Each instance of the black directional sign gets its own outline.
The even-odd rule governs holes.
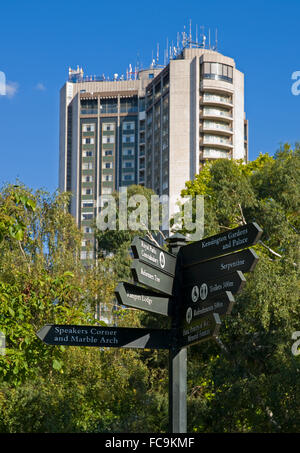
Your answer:
[[[123,282],[118,285],[115,292],[118,302],[122,305],[139,309],[159,314],[166,316],[170,316],[172,311],[172,299],[168,297],[164,297],[154,292],[129,283]]]
[[[131,248],[133,252],[135,258],[144,263],[172,276],[175,276],[176,256],[153,244],[153,242],[143,239],[139,237],[135,237],[131,244]]]
[[[160,271],[140,262],[140,261],[135,259],[132,264],[131,269],[134,281],[143,284],[164,294],[172,295],[173,291],[173,286],[174,278],[168,275],[161,272]]]
[[[195,303],[212,299],[219,296],[225,292],[225,291],[229,291],[233,294],[240,292],[246,283],[246,279],[241,271],[236,271],[236,272],[217,278],[210,280],[204,280],[200,278],[202,277],[196,279],[193,284],[191,284],[183,288],[183,295],[184,303],[187,304]]]
[[[263,231],[256,223],[250,223],[245,225],[228,231],[187,245],[181,248],[179,252],[182,258],[182,263],[183,267],[191,266],[200,262],[246,248],[256,244],[259,240]]]
[[[158,329],[134,328],[129,328],[94,326],[64,325],[46,325],[37,332],[37,336],[44,342],[49,345],[81,346],[104,347],[136,348],[155,349],[169,349],[172,343],[171,331]]]
[[[193,319],[189,317],[190,313],[187,313],[186,319],[183,320],[183,325],[181,331],[181,335],[179,341],[180,347],[184,347],[199,343],[218,336],[219,331],[221,323],[220,316],[216,313],[212,313],[203,318],[199,319]]]
[[[193,266],[184,269],[183,274],[183,279],[184,285],[192,284],[195,280],[200,278],[204,280],[222,276],[233,272],[239,270],[245,273],[253,271],[259,259],[255,252],[251,248],[240,252],[235,253],[218,258],[203,262]]]
[[[231,292],[227,291],[222,295],[217,298],[202,302],[191,303],[184,306],[183,315],[184,319],[198,319],[206,316],[211,313],[217,313],[221,316],[228,315],[230,314],[234,305],[235,301],[234,297]]]

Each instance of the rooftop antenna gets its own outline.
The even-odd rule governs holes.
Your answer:
[[[186,34],[185,30],[186,28],[184,24],[184,30],[182,34],[182,44],[183,48],[185,47],[186,43]]]
[[[180,42],[180,35],[178,31],[177,33],[177,54],[179,52]]]
[[[196,44],[198,44],[198,26],[196,23]]]
[[[215,50],[219,49],[218,48],[218,29],[216,29],[216,33],[215,37],[216,35],[215,40]]]
[[[140,71],[140,56],[138,51],[137,54],[137,61],[136,62],[137,70]]]
[[[209,29],[209,49],[211,49],[211,44],[210,31],[210,27]]]
[[[192,30],[191,32],[192,22],[190,18],[190,23],[189,38],[189,45],[190,49],[192,45]]]
[[[159,43],[157,43],[157,59],[156,60],[158,65],[159,61]]]

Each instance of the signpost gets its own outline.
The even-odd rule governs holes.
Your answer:
[[[49,345],[80,346],[107,347],[134,348],[157,349],[170,349],[172,338],[170,330],[137,328],[93,326],[65,325],[46,325],[37,332],[37,336],[44,342]]]
[[[202,262],[193,266],[183,269],[183,280],[185,285],[192,284],[196,280],[200,278],[209,280],[215,277],[224,276],[238,270],[244,273],[253,271],[258,261],[258,257],[252,249],[249,249],[207,261]]]
[[[163,296],[159,294],[141,287],[129,283],[123,282],[116,287],[115,293],[119,304],[134,308],[143,310],[163,315],[164,316],[171,316],[172,312],[172,299],[168,297]]]
[[[239,250],[250,247],[258,242],[263,232],[259,226],[255,223],[250,223],[214,236],[209,237],[185,246],[180,249],[180,253],[182,257],[182,261],[183,267],[188,267],[206,260],[230,253]]]
[[[183,289],[183,300],[185,304],[194,303],[201,301],[205,301],[219,296],[223,294],[227,291],[229,291],[233,294],[236,294],[240,292],[246,283],[246,279],[241,271],[237,271],[233,273],[226,275],[222,277],[217,277],[212,280],[203,280],[199,278],[197,279],[191,284],[187,286]]]
[[[193,319],[190,316],[190,309],[188,309],[186,313],[186,317],[183,321],[181,331],[181,336],[179,340],[180,347],[185,347],[199,343],[214,338],[218,336],[221,323],[220,316],[216,313],[212,313],[201,318]]]
[[[227,291],[222,295],[214,299],[211,299],[207,301],[203,301],[196,303],[191,303],[184,306],[183,311],[183,317],[185,316],[186,319],[198,319],[205,316],[210,313],[218,313],[220,317],[231,314],[231,312],[235,302],[235,299],[231,292]]]
[[[131,269],[133,275],[134,281],[143,284],[164,294],[169,295],[173,295],[173,287],[174,277],[172,277],[139,261],[135,259],[132,264]]]
[[[134,258],[136,258],[141,262],[149,265],[157,269],[174,277],[175,273],[176,261],[176,256],[155,245],[150,241],[139,237],[135,237],[131,245],[131,248],[133,252]]]
[[[262,234],[261,228],[254,222],[185,246],[186,239],[178,234],[168,239],[170,252],[166,251],[147,239],[135,237],[131,245],[134,258],[131,268],[133,279],[136,284],[121,281],[115,290],[116,299],[122,305],[170,317],[171,321],[171,329],[158,329],[92,326],[60,325],[46,325],[37,332],[37,336],[48,345],[163,349],[169,349],[169,406],[170,432],[185,433],[187,424],[186,403],[187,381],[187,347],[212,339],[218,340],[221,323],[220,316],[229,315],[235,302],[234,295],[242,290],[246,282],[243,272],[252,272],[259,258],[250,247],[258,242]]]

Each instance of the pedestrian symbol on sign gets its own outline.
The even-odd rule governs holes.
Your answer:
[[[199,298],[199,288],[196,284],[196,286],[194,286],[192,290],[191,297],[193,302],[197,302]]]
[[[201,300],[205,300],[207,298],[208,292],[208,288],[207,284],[203,283],[200,288],[200,296]]]

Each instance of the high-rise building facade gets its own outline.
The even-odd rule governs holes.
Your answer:
[[[99,197],[131,184],[140,184],[153,189],[159,195],[168,195],[170,199],[170,215],[176,211],[176,202],[187,181],[193,179],[207,160],[226,158],[248,160],[248,124],[245,118],[244,97],[244,76],[236,67],[234,60],[210,49],[188,45],[162,68],[154,65],[147,70],[140,71],[122,81],[117,77],[110,81],[84,78],[82,70],[69,71],[69,79],[60,91],[60,159],[59,182],[60,191],[72,191],[71,212],[84,233],[82,258],[92,258],[93,252],[84,248],[93,242],[91,222],[100,210]]]

